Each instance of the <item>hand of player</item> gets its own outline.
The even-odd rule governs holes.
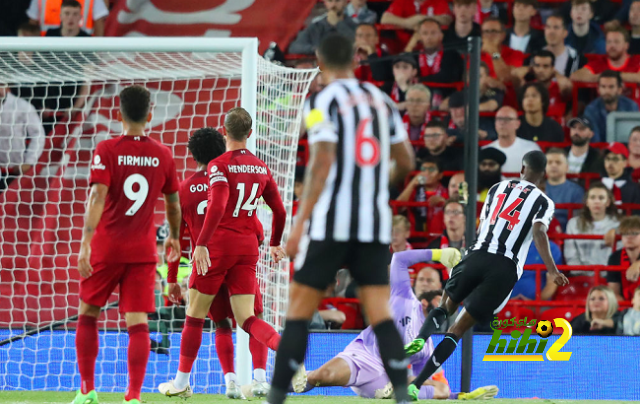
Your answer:
[[[211,263],[208,250],[206,246],[197,246],[194,251],[193,255],[192,260],[196,265],[197,273],[200,275],[205,275],[208,271],[208,270],[211,265]]]
[[[167,262],[174,262],[179,260],[181,255],[181,247],[180,240],[169,237],[165,241],[164,245],[165,249],[165,253],[171,251],[167,256]]]
[[[180,285],[177,283],[169,283],[168,286],[168,297],[170,301],[176,304],[180,304],[180,303],[182,299],[182,293]]]
[[[79,253],[78,260],[78,270],[80,274],[83,278],[89,278],[94,270],[90,264],[91,248],[90,243],[82,243]]]
[[[286,257],[286,254],[284,250],[281,246],[271,246],[270,249],[270,253],[272,260],[276,263],[277,263],[282,259]]]
[[[303,230],[303,224],[298,222],[297,222],[292,229],[290,234],[285,248],[285,252],[289,257],[294,258],[298,251],[300,240],[302,236]]]
[[[555,284],[559,286],[564,286],[569,284],[569,281],[565,275],[560,272],[556,270],[556,273],[549,274],[549,275]]]

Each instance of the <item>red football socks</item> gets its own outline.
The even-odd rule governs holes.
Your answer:
[[[187,316],[181,338],[179,365],[178,371],[185,373],[190,373],[193,365],[197,357],[198,352],[201,345],[203,328],[205,320]]]
[[[215,345],[217,354],[224,374],[234,372],[234,347],[232,337],[232,330],[229,328],[216,328],[215,335]]]
[[[267,346],[259,341],[253,336],[251,334],[249,342],[249,348],[252,356],[253,368],[256,369],[266,369],[266,366],[268,354],[268,350]]]
[[[128,328],[129,338],[128,355],[129,386],[124,400],[129,401],[135,399],[140,400],[141,389],[143,384],[150,352],[150,343],[149,328],[147,324],[141,323]]]
[[[269,348],[275,351],[277,351],[280,341],[280,336],[269,324],[253,315],[245,321],[242,327],[245,332],[254,337],[260,342],[264,344]]]
[[[98,331],[97,322],[97,318],[85,315],[79,315],[77,324],[75,344],[76,342],[76,351],[79,371],[81,376],[81,391],[83,395],[95,389],[94,383],[95,363],[98,355],[99,347]]]

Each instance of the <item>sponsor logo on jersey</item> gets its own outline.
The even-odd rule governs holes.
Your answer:
[[[93,164],[91,165],[91,169],[94,170],[104,170],[106,167],[102,164],[101,163],[101,159],[99,155],[95,155],[93,160]]]
[[[227,168],[229,172],[238,174],[240,173],[257,174],[261,174],[266,175],[267,171],[266,167],[262,166],[254,165],[229,165]]]
[[[138,156],[122,155],[118,155],[118,165],[130,166],[151,167],[159,167],[159,158],[155,157]]]
[[[535,320],[528,321],[527,317],[519,320],[515,318],[501,320],[497,316],[490,325],[494,332],[482,361],[508,361],[512,362],[525,361],[544,361],[545,355],[548,361],[568,361],[573,352],[559,352],[572,336],[572,328],[569,322],[563,318],[556,318],[552,320]],[[547,339],[553,332],[553,324],[564,331],[547,349]],[[523,332],[515,329],[505,336],[508,338],[501,338],[503,329],[508,327],[524,328]],[[531,335],[534,330],[541,339],[534,339]]]

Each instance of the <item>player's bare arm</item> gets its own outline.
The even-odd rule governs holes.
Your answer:
[[[392,170],[389,180],[391,184],[397,184],[404,180],[408,174],[412,171],[415,166],[415,158],[413,150],[408,140],[400,143],[391,145],[390,150],[391,159],[395,161],[395,166]]]
[[[532,233],[533,240],[538,251],[547,269],[555,284],[562,286],[569,284],[567,277],[558,270],[550,252],[549,240],[547,233],[547,227],[543,223],[537,222],[533,224]]]
[[[214,183],[221,185],[211,186],[209,190],[209,207],[206,212],[203,228],[197,242],[197,246],[194,250],[192,259],[196,266],[197,273],[201,275],[205,275],[211,265],[211,262],[208,249],[207,244],[218,226],[224,212],[224,208],[227,204],[229,197],[229,190],[228,181]],[[211,202],[215,200],[215,205]]]
[[[85,213],[83,232],[78,260],[78,271],[83,278],[87,278],[91,276],[93,270],[90,264],[91,250],[91,241],[103,213],[108,189],[106,185],[97,183],[92,185],[86,212]]]
[[[311,146],[311,155],[307,170],[305,174],[303,193],[296,220],[288,239],[286,247],[286,253],[291,257],[295,256],[298,251],[298,247],[303,231],[305,221],[308,220],[315,205],[323,189],[331,167],[336,157],[336,143],[328,142],[317,142]]]
[[[165,250],[170,252],[167,258],[169,262],[179,261],[181,252],[180,237],[180,226],[182,219],[179,197],[178,191],[174,193],[164,195],[166,216],[169,226],[169,236],[165,241]]]
[[[263,199],[272,211],[273,215],[272,237],[270,249],[270,254],[274,262],[277,263],[287,255],[280,244],[281,238],[286,222],[286,212],[275,181],[271,178],[267,184],[263,193]]]
[[[179,259],[175,261],[168,262],[167,285],[168,292],[167,295],[170,301],[175,304],[179,304],[182,298],[181,286],[177,282],[177,276],[179,269]],[[186,228],[186,222],[182,219],[179,231],[178,240],[183,240]],[[166,248],[166,242],[165,244],[165,250]]]

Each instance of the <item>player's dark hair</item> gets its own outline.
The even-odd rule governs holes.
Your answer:
[[[226,135],[237,141],[244,141],[249,136],[252,126],[252,119],[250,114],[243,108],[238,107],[230,109],[225,117],[224,126],[226,130]]]
[[[483,25],[488,22],[496,22],[500,24],[502,32],[503,31],[505,30],[505,25],[503,21],[497,17],[493,16],[489,16],[485,18],[484,18],[482,22],[482,26]]]
[[[554,66],[555,64],[555,56],[551,51],[544,49],[539,51],[534,55],[534,59],[536,57],[547,58],[551,58],[551,65]]]
[[[429,302],[434,298],[438,296],[441,296],[443,292],[441,289],[436,289],[438,290],[434,290],[421,293],[419,297],[418,298],[419,301],[426,300]]]
[[[212,160],[223,154],[226,150],[226,145],[223,135],[215,129],[210,127],[205,127],[195,131],[189,139],[188,144],[188,148],[194,159],[197,163],[207,165]]]
[[[621,73],[617,71],[609,70],[604,70],[600,75],[598,79],[598,83],[599,85],[601,79],[604,78],[615,78],[617,81],[618,87],[622,87],[622,82]]]
[[[351,69],[354,53],[352,41],[348,38],[339,34],[331,34],[323,39],[317,51],[319,57],[327,67],[337,69]]]
[[[61,9],[65,7],[82,8],[82,6],[80,2],[76,0],[63,0],[60,7]]]
[[[133,85],[123,89],[120,93],[120,110],[125,120],[134,123],[145,123],[147,119],[150,109],[150,93],[145,87],[138,85]]]
[[[544,85],[543,83],[537,82],[529,82],[524,85],[521,89],[519,95],[519,99],[520,109],[523,109],[523,101],[526,91],[530,88],[534,88],[538,93],[541,99],[542,109],[543,115],[546,115],[550,104],[550,98],[548,89]]]
[[[616,219],[618,219],[619,215],[618,210],[615,204],[615,199],[613,193],[601,182],[597,181],[591,183],[587,192],[585,192],[583,200],[584,206],[579,213],[577,223],[579,231],[583,233],[589,232],[593,227],[593,217],[587,205],[587,200],[591,191],[595,189],[602,189],[607,195],[609,205],[605,210],[606,216]]]
[[[546,169],[547,160],[545,154],[540,151],[531,151],[526,153],[523,159],[523,164],[527,166],[528,170],[534,173],[539,174],[544,174]]]
[[[438,119],[432,119],[426,124],[425,129],[428,128],[436,128],[440,129],[444,132],[446,133],[447,127],[444,122]]]

